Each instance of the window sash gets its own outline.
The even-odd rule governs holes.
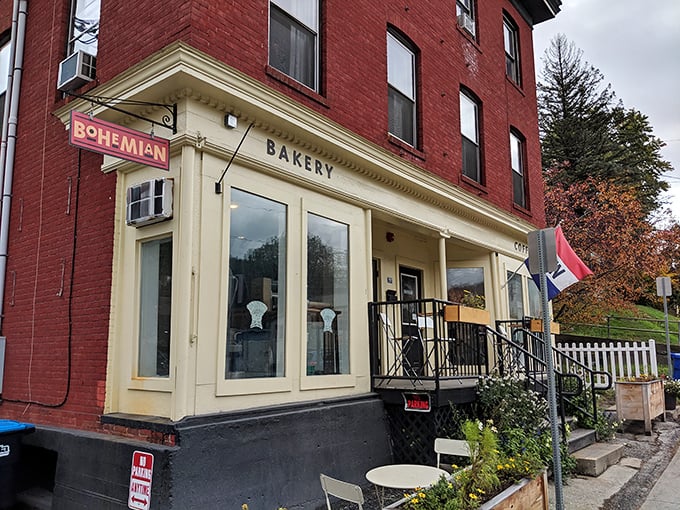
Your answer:
[[[388,83],[392,87],[413,102],[415,101],[415,53],[395,37],[395,36],[388,32],[387,41]]]
[[[526,207],[526,194],[524,173],[524,141],[512,132],[510,134],[510,148],[512,175],[513,193],[514,203],[522,207]]]
[[[169,377],[172,281],[172,237],[144,242],[141,246],[139,330],[138,369],[138,377]]]
[[[456,12],[457,16],[464,14],[468,15],[470,18],[474,20],[474,9],[473,0],[457,0],[456,5]]]
[[[307,222],[307,375],[350,374],[349,353],[349,225],[311,213],[307,213]]]
[[[70,54],[80,50],[84,51],[96,57],[98,49],[98,43],[100,12],[100,0],[73,0],[71,11],[68,48]]]
[[[225,379],[269,378],[285,376],[285,313],[286,235],[287,205],[250,193],[233,188],[231,194],[230,240],[229,251],[229,273]]]
[[[407,143],[413,146],[415,145],[415,133],[416,129],[415,124],[416,119],[415,114],[415,103],[411,100],[392,87],[388,87],[388,102],[389,106],[388,119],[388,129],[390,133]]]
[[[318,13],[314,12],[313,27],[302,22],[290,13],[272,4],[270,12],[269,64],[297,81],[314,90],[318,90],[318,31],[316,27],[318,20]],[[291,9],[296,13],[301,9]]]
[[[518,38],[517,29],[512,25],[510,21],[506,19],[503,24],[504,41],[506,68],[506,75],[513,81],[519,85],[520,83],[519,59]]]

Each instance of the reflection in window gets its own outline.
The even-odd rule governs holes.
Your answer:
[[[317,91],[318,19],[318,0],[273,0],[270,6],[270,26],[269,59],[270,65],[310,88]]]
[[[509,18],[505,17],[503,21],[503,31],[505,52],[506,70],[506,75],[514,82],[518,85],[521,85],[520,65],[519,56],[519,43],[518,30],[515,24]]]
[[[172,238],[163,239],[145,242],[141,246],[140,318],[138,365],[138,377],[169,377],[170,339],[171,300],[172,280]]]
[[[393,135],[413,146],[416,144],[416,99],[415,76],[415,52],[404,40],[389,32],[387,36],[388,95],[388,131]]]
[[[82,50],[91,55],[96,56],[98,47],[99,24],[100,14],[100,0],[73,0],[71,14],[71,24],[70,28],[68,49],[70,54]]]
[[[236,189],[231,190],[231,216],[230,223],[228,312],[227,327],[226,378],[284,377],[285,285],[286,241],[286,205]]]
[[[349,374],[349,226],[311,213],[308,215],[307,260],[307,375],[334,374]]]
[[[508,281],[507,282],[508,295],[509,311],[509,317],[512,319],[522,319],[524,315],[523,309],[524,311],[522,288],[522,279],[519,274],[508,271],[507,274]]]
[[[528,287],[529,309],[529,313],[531,317],[538,318],[542,317],[542,308],[541,297],[539,289],[534,280],[529,279],[527,283]]]
[[[483,267],[474,267],[470,268],[447,268],[447,297],[448,301],[478,308],[485,308],[484,271]]]

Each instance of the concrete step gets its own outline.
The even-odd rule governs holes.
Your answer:
[[[52,507],[52,493],[46,490],[35,487],[17,494],[17,505],[11,508],[14,510],[50,510]]]
[[[573,453],[589,446],[595,443],[597,439],[595,430],[592,429],[576,428],[571,431],[568,440],[568,452]]]
[[[594,443],[575,452],[573,455],[576,460],[576,471],[581,474],[596,477],[603,473],[609,467],[619,462],[623,454],[624,445],[612,443]]]

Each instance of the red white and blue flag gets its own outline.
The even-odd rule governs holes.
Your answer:
[[[554,228],[557,259],[557,268],[552,272],[546,274],[548,296],[548,300],[551,300],[566,288],[579,281],[588,275],[593,275],[592,271],[584,264],[569,245],[564,235],[560,226]],[[540,276],[536,274],[532,274],[532,278],[540,290]],[[528,269],[529,265],[528,258],[525,262]]]

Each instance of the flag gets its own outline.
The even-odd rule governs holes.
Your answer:
[[[588,275],[593,275],[592,271],[584,264],[569,245],[564,235],[560,226],[554,228],[557,260],[557,268],[552,273],[546,273],[548,300],[551,300],[566,288],[579,281]],[[532,278],[536,285],[540,288],[540,276],[537,274],[532,274]],[[525,265],[529,268],[529,260],[526,258]]]

